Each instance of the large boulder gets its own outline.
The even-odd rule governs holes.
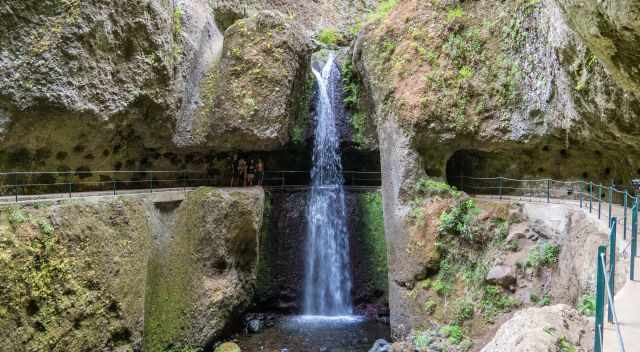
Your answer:
[[[508,321],[503,324],[494,337],[480,352],[499,352],[510,351],[517,352],[540,351],[551,351],[558,350],[561,346],[565,349],[572,347],[578,352],[591,350],[592,338],[589,320],[567,305],[556,305],[542,308],[529,308],[518,312]]]
[[[194,132],[196,140],[220,150],[270,150],[280,148],[289,141],[291,122],[298,109],[296,102],[301,96],[305,82],[310,51],[307,38],[303,36],[301,27],[288,22],[284,15],[274,12],[261,12],[250,18],[239,20],[226,30],[224,46],[220,65],[207,74],[203,93],[208,95],[202,108],[196,114],[194,122]]]
[[[107,201],[69,202],[58,205],[0,207],[0,279],[3,288],[0,293],[0,349],[4,351],[38,351],[67,352],[119,350],[135,350],[141,348],[144,316],[145,279],[147,275],[147,261],[151,247],[151,231],[147,222],[144,201],[117,199]]]
[[[170,235],[157,240],[147,279],[144,344],[146,350],[163,350],[175,343],[196,346],[204,346],[220,336],[223,330],[239,318],[244,308],[248,306],[253,295],[255,283],[259,232],[261,227],[264,204],[264,194],[261,189],[229,190],[203,188],[189,194],[185,200],[176,210]]]

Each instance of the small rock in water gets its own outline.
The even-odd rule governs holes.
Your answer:
[[[282,348],[280,352],[288,352],[288,349],[287,348],[283,348],[283,350]]]
[[[241,351],[240,347],[236,344],[232,342],[226,342],[217,347],[214,351],[215,352],[241,352]]]
[[[379,340],[376,340],[373,346],[369,351],[370,352],[389,352],[391,349],[391,345],[386,340],[382,339],[377,339]]]
[[[255,333],[253,334],[260,332],[260,331],[262,327],[262,321],[258,319],[253,319],[249,321],[247,325],[247,330],[251,333]]]
[[[322,352],[327,352],[328,350],[329,349],[325,346],[321,346],[319,351]]]

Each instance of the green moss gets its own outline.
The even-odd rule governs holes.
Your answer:
[[[334,28],[325,28],[321,30],[317,37],[318,41],[328,46],[336,47],[343,39],[342,35]]]
[[[370,280],[378,291],[388,293],[387,254],[384,227],[384,222],[382,202],[382,195],[378,192],[374,193],[363,193],[358,196],[358,201],[361,212],[358,228],[364,241],[363,242],[364,247],[362,252],[370,254],[366,258],[368,262]]]
[[[577,307],[578,311],[582,314],[588,316],[594,316],[595,314],[595,298],[593,294],[589,294],[591,295],[586,295],[582,297]]]
[[[302,91],[298,98],[296,100],[296,116],[291,132],[291,140],[296,144],[303,144],[305,139],[306,133],[310,124],[310,111],[311,103],[315,81],[314,81],[312,73],[308,72],[305,77],[304,84]]]
[[[265,196],[265,206],[263,216],[263,225],[260,233],[259,246],[259,251],[257,267],[257,278],[255,296],[258,300],[261,298],[268,297],[273,291],[273,277],[275,274],[273,271],[273,263],[269,254],[270,253],[274,253],[273,245],[273,241],[270,241],[269,231],[271,227],[272,200],[270,194],[266,193]]]
[[[378,5],[378,7],[367,16],[367,21],[377,21],[385,18],[393,9],[397,4],[399,0],[382,0]]]

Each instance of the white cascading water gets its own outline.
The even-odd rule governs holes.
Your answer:
[[[313,166],[311,174],[312,187],[307,209],[308,228],[307,233],[304,299],[304,314],[316,316],[344,316],[352,314],[351,290],[352,286],[348,234],[345,211],[345,201],[340,150],[340,141],[336,124],[342,102],[340,87],[341,76],[335,61],[335,56],[331,53],[322,70],[312,69],[318,83],[318,92],[314,147],[313,154]]]

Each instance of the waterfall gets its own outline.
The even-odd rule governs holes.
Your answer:
[[[312,187],[307,208],[307,218],[308,222],[305,264],[304,315],[336,316],[352,314],[351,289],[351,270],[349,256],[348,232],[346,222],[342,169],[340,150],[340,140],[337,130],[336,123],[343,108],[339,69],[335,62],[335,57],[332,52],[320,72],[315,66],[313,72],[317,80],[318,92],[314,147],[313,152],[313,166],[311,174]]]

